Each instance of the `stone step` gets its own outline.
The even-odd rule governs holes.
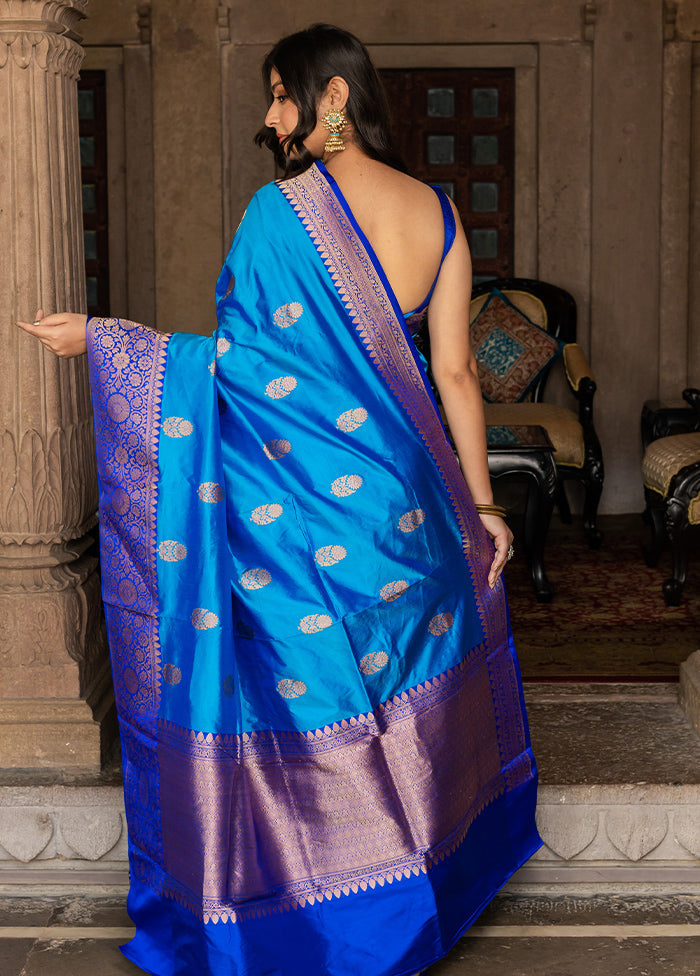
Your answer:
[[[525,686],[533,746],[539,767],[538,825],[545,846],[516,875],[510,885],[562,885],[637,884],[700,885],[700,738],[679,701],[679,686],[674,683],[532,683]]]
[[[589,896],[516,895],[504,893],[497,896],[450,953],[423,972],[425,976],[491,976],[495,972],[518,976],[627,976],[631,973],[649,976],[695,976],[700,948],[700,895],[621,895],[597,894]],[[25,976],[85,976],[136,976],[141,972],[121,955],[117,948],[133,935],[133,926],[125,911],[125,898],[72,896],[65,893],[61,897],[0,898],[0,960],[3,976],[21,973]]]

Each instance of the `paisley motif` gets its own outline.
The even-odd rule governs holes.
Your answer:
[[[192,424],[188,419],[172,416],[164,419],[162,426],[162,432],[167,436],[171,438],[182,438],[191,435],[193,428]]]
[[[200,630],[212,629],[218,625],[219,621],[218,616],[214,613],[204,608],[195,608],[192,612],[191,617],[191,621],[194,628]]]
[[[204,502],[212,504],[217,503],[224,498],[224,489],[220,484],[213,482],[206,482],[199,485],[197,492],[200,499]]]
[[[311,614],[302,618],[298,626],[301,631],[308,634],[315,633],[332,626],[332,618],[326,614]]]
[[[453,615],[448,612],[445,612],[437,615],[430,620],[428,627],[430,633],[436,636],[442,635],[452,627],[454,620]]]
[[[330,545],[318,549],[315,553],[315,559],[318,565],[326,567],[334,565],[344,559],[347,554],[346,549],[340,545]]]
[[[216,363],[217,362],[213,361],[209,364],[208,369],[211,374],[212,375],[216,375]]]
[[[295,324],[303,313],[303,306],[298,302],[292,302],[281,306],[273,313],[273,320],[278,327],[285,329]]]
[[[363,477],[353,474],[351,475],[344,475],[334,480],[331,485],[330,492],[338,497],[347,497],[357,491],[363,485]]]
[[[297,381],[293,376],[281,376],[269,382],[265,388],[265,392],[268,397],[275,399],[280,399],[288,395],[296,389]]]
[[[302,681],[290,678],[286,678],[279,681],[277,685],[277,691],[284,699],[292,699],[300,697],[306,693],[307,689],[306,684]]]
[[[408,587],[408,582],[405,580],[394,580],[382,587],[380,591],[380,598],[386,602],[390,602],[398,598]]]
[[[368,414],[365,408],[356,407],[341,414],[336,421],[336,427],[343,432],[351,432],[357,429],[367,420]]]
[[[268,525],[275,521],[283,514],[283,506],[277,503],[271,503],[256,507],[251,513],[250,520],[256,524],[261,525]]]
[[[271,574],[267,569],[261,568],[252,568],[244,572],[240,578],[239,582],[246,590],[255,590],[260,589],[267,585],[271,580]]]
[[[235,691],[235,683],[234,679],[232,675],[226,675],[223,680],[222,685],[222,691],[226,697],[232,697]]]
[[[363,674],[369,676],[378,673],[387,665],[389,658],[386,652],[380,651],[367,653],[360,661],[360,669]]]
[[[284,439],[273,439],[273,440],[266,442],[263,447],[263,451],[268,459],[274,460],[282,458],[291,451],[291,445],[289,441]]]
[[[187,547],[183,544],[174,540],[163,540],[159,545],[158,550],[158,554],[161,559],[167,562],[175,562],[183,560],[187,555]]]
[[[413,531],[425,521],[425,512],[421,509],[415,509],[405,513],[399,518],[398,527],[403,533],[409,533]]]
[[[182,676],[180,668],[170,663],[166,663],[163,667],[163,679],[165,683],[172,686],[180,683]]]

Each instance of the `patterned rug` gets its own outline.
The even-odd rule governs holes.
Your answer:
[[[700,532],[694,529],[690,534],[688,573],[681,607],[667,607],[660,586],[670,573],[670,555],[665,553],[656,569],[647,568],[642,557],[642,543],[647,541],[648,532],[639,515],[602,517],[603,545],[597,552],[587,548],[579,520],[570,526],[562,526],[555,512],[545,552],[545,570],[556,591],[552,604],[537,604],[523,558],[512,561],[506,576],[513,630],[525,680],[593,680],[612,681],[677,680],[679,664],[700,647]]]

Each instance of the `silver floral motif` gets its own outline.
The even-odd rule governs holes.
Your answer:
[[[315,559],[319,566],[328,567],[334,565],[342,560],[346,557],[347,553],[346,549],[340,545],[330,545],[319,548],[315,553]]]
[[[346,497],[351,495],[357,491],[363,484],[363,479],[360,475],[353,474],[349,475],[344,475],[337,478],[331,484],[331,493],[338,497]]]
[[[285,329],[295,324],[302,315],[304,310],[300,302],[292,302],[281,306],[273,313],[273,320],[278,327]]]
[[[415,509],[405,513],[399,518],[398,527],[403,533],[409,533],[413,531],[425,521],[425,512],[421,509]]]
[[[265,388],[266,396],[275,399],[280,399],[287,396],[295,390],[297,386],[297,381],[295,377],[291,376],[280,376],[268,383]]]
[[[273,460],[279,459],[287,455],[291,450],[291,445],[289,441],[285,439],[274,439],[267,442],[263,445],[263,450],[267,458]]]
[[[294,699],[300,697],[306,693],[307,687],[303,681],[290,678],[284,678],[279,681],[277,685],[277,691],[284,699]]]
[[[162,431],[164,435],[173,438],[183,438],[191,435],[193,431],[193,425],[189,419],[173,416],[164,419],[162,426]]]
[[[360,669],[363,674],[369,676],[376,674],[386,666],[389,660],[388,653],[381,651],[367,653],[360,661]]]
[[[171,663],[165,663],[163,667],[163,679],[166,684],[173,686],[179,684],[182,678],[181,669]]]
[[[224,490],[222,486],[215,482],[205,482],[199,485],[197,492],[199,498],[204,502],[211,504],[217,503],[224,498]]]
[[[436,636],[439,636],[443,634],[452,627],[454,621],[453,614],[446,612],[437,615],[430,620],[428,627],[430,633]]]
[[[159,558],[167,562],[176,562],[185,559],[187,555],[187,548],[184,544],[174,540],[164,540],[159,544],[158,551]]]
[[[380,598],[386,602],[390,602],[402,595],[408,587],[408,581],[401,579],[389,582],[380,589]]]
[[[192,612],[191,617],[191,621],[194,628],[200,630],[212,629],[219,624],[219,617],[214,613],[204,608],[195,608]]]
[[[367,410],[361,407],[356,407],[342,413],[336,420],[336,427],[343,432],[352,432],[359,428],[367,419],[368,415]]]
[[[255,590],[260,589],[269,584],[272,578],[270,572],[264,568],[257,567],[245,571],[241,576],[239,582],[246,590]]]
[[[250,520],[256,524],[261,525],[268,525],[275,521],[283,514],[283,506],[277,503],[269,503],[255,508],[251,513]]]
[[[303,633],[312,634],[332,626],[332,618],[326,614],[311,614],[302,618],[298,627]]]

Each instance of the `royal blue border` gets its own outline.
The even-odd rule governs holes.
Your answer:
[[[355,217],[336,181],[326,168],[321,160],[317,160],[316,165],[319,171],[323,176],[343,209],[344,213],[364,247],[376,273],[380,280],[389,299],[419,372],[425,390],[434,408],[445,436],[449,443],[449,437],[442,416],[419,353],[406,323],[404,314],[401,309],[395,294],[377,257],[371,245]]]

